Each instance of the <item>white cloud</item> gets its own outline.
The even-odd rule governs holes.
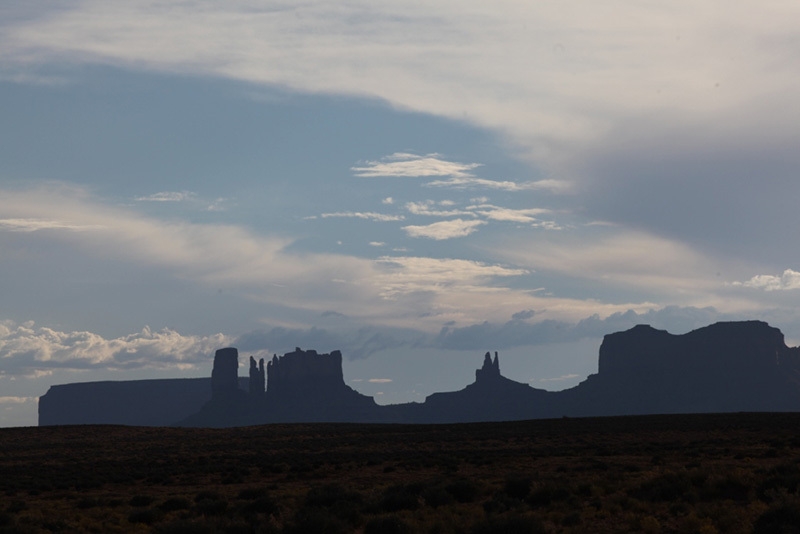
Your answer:
[[[387,197],[382,200],[382,203],[387,205],[391,205],[394,203],[394,199],[391,197]]]
[[[442,210],[436,209],[436,202],[430,200],[417,202],[410,202],[406,203],[405,208],[411,213],[415,215],[442,217],[449,217],[466,215],[470,216],[474,215],[470,212],[465,210]],[[451,203],[439,203],[439,205],[448,207],[454,205]]]
[[[300,317],[317,317],[319,313],[334,310],[370,324],[428,329],[438,329],[440,324],[425,318],[426,314],[443,320],[478,321],[493,317],[504,317],[521,309],[541,309],[543,305],[526,291],[498,287],[499,279],[528,272],[524,269],[480,264],[466,260],[423,258],[366,259],[339,254],[325,254],[295,251],[288,239],[254,235],[243,228],[229,225],[183,223],[152,218],[118,206],[109,207],[80,191],[72,194],[44,188],[30,191],[0,191],[0,212],[18,218],[41,218],[45,213],[58,220],[67,220],[97,228],[86,232],[33,233],[17,234],[12,245],[25,248],[29,241],[45,245],[51,240],[64,241],[85,262],[119,261],[158,269],[162,275],[263,303],[271,309],[291,309]],[[485,221],[456,221],[454,226],[421,227],[421,234],[442,238],[469,232]],[[574,305],[580,317],[605,309],[596,303],[565,302],[558,304],[551,302],[545,307],[563,310]]]
[[[588,234],[571,232],[551,238],[544,233],[534,247],[526,243],[509,240],[494,248],[494,257],[533,269],[542,274],[554,275],[566,280],[579,280],[588,287],[596,287],[596,291],[634,292],[644,299],[655,299],[663,305],[695,306],[699,307],[712,306],[724,312],[745,311],[755,312],[764,306],[756,301],[730,294],[723,279],[716,274],[730,269],[724,259],[719,259],[680,242],[644,232],[622,230],[618,228],[600,226]]]
[[[337,212],[333,213],[325,213],[321,214],[321,218],[356,218],[381,222],[399,221],[404,220],[404,216],[400,215],[391,215],[372,212]]]
[[[448,161],[440,158],[440,154],[430,154],[423,156],[407,153],[396,153],[376,161],[367,161],[363,166],[351,168],[355,175],[361,177],[430,177],[434,176],[471,177],[471,171],[482,165],[477,163],[461,163]]]
[[[778,291],[800,289],[800,272],[789,269],[785,269],[781,276],[769,275],[757,275],[746,281],[742,282],[733,282],[732,285],[765,290],[766,291]]]
[[[553,221],[537,221],[533,222],[531,226],[537,228],[541,228],[547,230],[562,230],[565,228]]]
[[[514,192],[530,190],[545,190],[562,193],[570,191],[572,187],[569,183],[552,180],[546,180],[516,183],[512,181],[499,181],[480,178],[473,176],[459,176],[441,180],[434,180],[424,185],[431,187],[448,187],[465,189],[466,188],[482,188]]]
[[[371,378],[367,381],[370,383],[390,383],[394,381],[392,379],[380,378]]]
[[[380,274],[374,278],[374,283],[381,288],[380,296],[392,303],[394,317],[404,317],[410,314],[419,319],[409,323],[424,331],[438,331],[445,322],[451,321],[455,324],[479,324],[489,320],[504,321],[520,310],[536,310],[537,317],[546,320],[576,321],[594,314],[604,317],[616,313],[634,310],[641,313],[659,307],[653,303],[637,302],[604,303],[594,299],[584,299],[549,296],[537,290],[514,290],[502,284],[504,279],[512,280],[533,273],[530,269],[459,259],[441,259],[421,257],[383,257],[376,261],[382,268]]]
[[[168,191],[166,192],[160,192],[145,196],[135,198],[136,201],[145,202],[180,202],[197,197],[195,193],[189,191],[173,192]]]
[[[185,336],[167,328],[153,332],[147,326],[140,332],[112,339],[106,339],[94,333],[85,331],[64,332],[45,327],[37,327],[29,322],[24,324],[5,321],[0,326],[0,360],[3,370],[0,374],[29,376],[57,368],[62,369],[84,369],[93,368],[116,369],[148,368],[159,369],[190,369],[207,362],[210,355],[217,349],[228,345],[232,339],[222,334],[207,336]]]
[[[78,231],[102,229],[101,225],[81,224],[76,224],[71,222],[48,219],[28,218],[10,218],[8,219],[0,219],[0,230],[16,232],[33,232],[41,230],[69,230]]]
[[[477,231],[477,227],[486,224],[486,221],[470,220],[458,219],[443,221],[422,226],[411,225],[402,227],[409,236],[417,238],[420,237],[438,240],[442,240],[465,237]]]
[[[368,245],[375,247],[381,247],[385,246],[386,243],[384,242],[373,241],[368,243],[370,244]]]
[[[543,214],[550,213],[552,210],[541,208],[531,208],[519,209],[505,208],[486,204],[481,205],[467,207],[467,209],[488,219],[498,221],[502,221],[526,223],[537,222],[536,216]]]
[[[378,278],[384,296],[393,296],[406,293],[415,293],[421,291],[437,291],[458,288],[466,293],[481,286],[484,281],[492,278],[513,277],[528,274],[528,270],[488,264],[471,260],[427,258],[423,257],[386,257],[378,258],[378,264],[386,268]]]

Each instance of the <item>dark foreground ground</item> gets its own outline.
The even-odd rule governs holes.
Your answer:
[[[368,532],[482,533],[487,532],[800,532],[800,414],[728,414],[572,419],[461,425],[412,426],[334,424],[278,425],[220,430],[87,426],[0,429],[0,532],[98,532],[151,531],[167,533],[214,532]]]

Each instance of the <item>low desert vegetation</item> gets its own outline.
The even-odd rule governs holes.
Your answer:
[[[232,533],[427,533],[692,532],[795,532],[800,520],[800,414],[724,414],[570,419],[459,425],[385,425],[317,424],[274,425],[229,429],[196,429],[87,426],[0,429],[0,533],[81,532]]]

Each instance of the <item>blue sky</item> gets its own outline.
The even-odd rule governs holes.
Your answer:
[[[762,319],[782,329],[791,345],[800,343],[800,318],[795,310],[800,282],[800,251],[793,245],[800,195],[797,105],[800,7],[791,2],[705,2],[516,3],[326,2],[85,2],[0,6],[0,426],[35,425],[37,399],[52,384],[90,380],[209,375],[214,349],[233,344],[246,356],[283,353],[296,347],[343,351],[347,384],[383,403],[418,400],[435,391],[458,389],[471,382],[486,350],[500,350],[503,374],[547,390],[573,386],[595,371],[601,336],[644,322],[679,333],[719,320]]]

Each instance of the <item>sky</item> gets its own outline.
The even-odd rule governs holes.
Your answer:
[[[551,391],[574,386],[597,370],[597,352],[604,335],[643,323],[678,334],[722,320],[760,319],[782,329],[790,346],[800,345],[800,250],[796,245],[800,123],[800,3],[785,1],[542,2],[408,1],[209,2],[106,1],[0,3],[0,426],[36,426],[38,398],[53,384],[87,381],[209,376],[216,348],[239,347],[241,375],[247,360],[302,349],[343,352],[345,383],[384,404],[422,400],[432,392],[458,390],[472,381],[486,351],[498,351],[503,375]]]

